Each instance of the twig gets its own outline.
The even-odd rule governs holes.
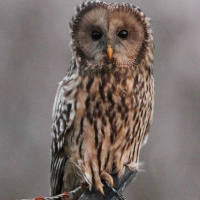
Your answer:
[[[104,190],[105,196],[99,193],[94,190],[90,191],[88,189],[88,185],[83,184],[74,190],[70,192],[65,192],[61,194],[55,196],[49,197],[39,197],[27,199],[17,199],[20,200],[52,200],[62,198],[72,200],[72,199],[87,200],[118,200],[116,199],[122,200],[126,200],[121,193],[125,190],[125,189],[133,180],[136,177],[137,171],[138,170],[132,171],[127,168],[126,167],[124,175],[120,178],[118,178],[116,174],[114,175],[112,175],[114,182],[114,188],[110,186],[108,182],[104,181],[105,183]]]

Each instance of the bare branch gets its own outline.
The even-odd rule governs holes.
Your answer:
[[[105,196],[104,196],[96,191],[94,190],[90,191],[88,190],[86,185],[82,185],[74,190],[70,192],[65,192],[61,194],[51,197],[39,197],[27,199],[20,199],[23,200],[54,200],[62,198],[67,199],[77,199],[83,192],[83,195],[78,199],[81,200],[118,200],[116,199],[123,200],[127,200],[121,194],[125,189],[133,180],[136,177],[137,171],[138,170],[132,171],[127,168],[126,167],[124,175],[120,178],[117,177],[117,174],[112,175],[114,182],[114,186],[116,187],[112,188],[107,182],[104,182],[104,190]]]
[[[94,190],[91,191],[87,190],[85,192],[79,200],[115,200],[119,199],[118,195],[112,189],[107,186],[105,186],[104,189],[105,196],[103,196],[99,193],[98,193]],[[116,174],[114,175],[113,176],[114,184],[114,188],[117,192],[119,194],[123,192],[128,185],[132,182],[135,177],[137,173],[137,170],[133,171],[132,171],[127,168],[126,169],[124,174],[119,180]]]

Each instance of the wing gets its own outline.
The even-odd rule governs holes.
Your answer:
[[[52,134],[51,155],[52,153],[51,162],[51,195],[56,195],[61,193],[63,181],[64,170],[68,155],[67,150],[69,147],[66,137],[71,134],[72,126],[74,121],[75,115],[75,103],[74,94],[76,91],[76,82],[78,78],[77,73],[72,73],[64,78],[59,84],[55,98],[52,115],[53,121],[52,130]]]

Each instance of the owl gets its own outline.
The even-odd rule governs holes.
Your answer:
[[[76,10],[76,15],[72,19],[70,23],[71,37],[72,60],[67,74],[59,84],[54,103],[53,110],[52,140],[51,149],[51,194],[56,195],[65,191],[72,191],[78,187],[83,183],[87,183],[89,188],[103,193],[103,185],[102,180],[106,181],[113,187],[113,181],[112,174],[117,174],[118,177],[122,176],[126,167],[132,170],[138,169],[140,150],[144,142],[152,122],[152,118],[154,101],[154,90],[153,67],[154,48],[153,39],[150,21],[139,8],[133,5],[129,4],[107,3],[99,1],[92,1],[88,2],[83,2]]]

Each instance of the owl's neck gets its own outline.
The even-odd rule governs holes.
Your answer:
[[[104,74],[111,73],[115,72],[116,74],[120,74],[123,76],[124,73],[134,73],[134,74],[146,72],[150,75],[151,74],[153,74],[152,66],[147,64],[148,63],[143,62],[139,64],[133,63],[135,62],[130,62],[122,64],[116,63],[101,63],[99,64],[88,61],[80,62],[74,61],[75,65],[79,72],[79,74],[84,76],[86,75],[99,74]]]

